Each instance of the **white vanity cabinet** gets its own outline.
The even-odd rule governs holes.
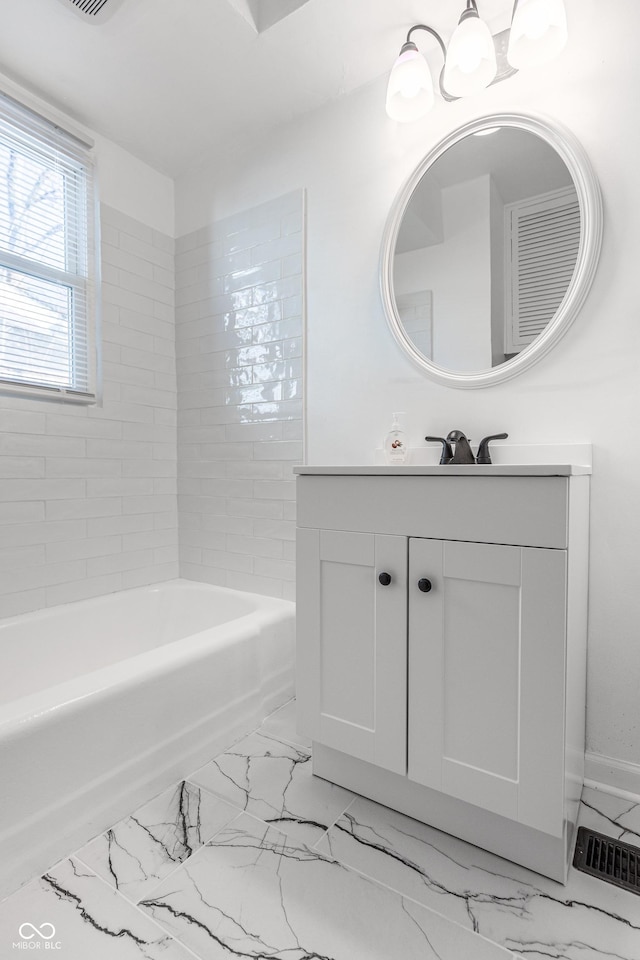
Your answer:
[[[534,468],[461,467],[383,468],[298,468],[298,712],[300,732],[314,740],[314,773],[563,881],[582,783],[584,744],[584,682],[586,637],[588,495],[590,481],[585,468],[558,467]]]
[[[298,530],[297,567],[304,572],[298,590],[298,631],[297,686],[298,702],[306,735],[328,746],[400,774],[406,773],[407,726],[406,717],[407,685],[407,538],[315,528]],[[386,588],[379,582],[379,574],[390,571],[391,583]]]

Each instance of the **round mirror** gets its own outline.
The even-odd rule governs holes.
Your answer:
[[[427,156],[401,190],[390,215],[384,237],[381,266],[382,297],[393,334],[414,361],[433,379],[451,386],[481,387],[508,379],[540,360],[566,331],[582,305],[595,273],[602,235],[602,206],[598,184],[584,151],[571,135],[540,119],[512,114],[488,116],[468,123],[441,142]]]

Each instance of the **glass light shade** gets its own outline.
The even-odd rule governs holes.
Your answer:
[[[519,0],[512,23],[507,54],[508,63],[516,69],[542,64],[552,59],[560,53],[567,41],[567,28],[566,13],[563,0]]]
[[[475,94],[488,86],[495,78],[497,71],[497,64],[494,43],[488,25],[477,16],[467,16],[460,22],[451,39],[447,52],[443,78],[443,86],[447,93],[455,97],[462,97]]]
[[[434,94],[433,83],[428,64],[415,45],[409,42],[403,46],[402,50],[391,71],[387,91],[386,106],[387,114],[394,120],[401,122],[409,122],[419,119],[427,114],[434,104]]]

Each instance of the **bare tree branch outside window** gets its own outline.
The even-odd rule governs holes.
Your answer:
[[[68,247],[65,211],[67,185],[64,171],[55,169],[48,157],[39,158],[0,144],[0,259],[4,252],[22,258],[20,269],[8,264],[6,255],[0,270],[0,379],[40,383],[44,374],[51,385],[69,383],[71,371],[72,300],[73,294],[71,287],[55,279],[43,278],[41,266],[61,271],[68,270]],[[33,262],[34,272],[30,274],[28,264],[23,266],[25,260]],[[47,371],[43,371],[43,355],[47,358]]]

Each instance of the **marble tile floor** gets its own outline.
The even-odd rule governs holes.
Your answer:
[[[231,960],[543,960],[640,960],[640,898],[571,869],[568,886],[560,885],[324,781],[311,777],[310,744],[295,734],[292,703],[268,717],[260,729],[142,807],[0,904],[0,959],[52,949],[63,960]],[[585,788],[580,822],[612,836],[640,844],[640,803]]]

